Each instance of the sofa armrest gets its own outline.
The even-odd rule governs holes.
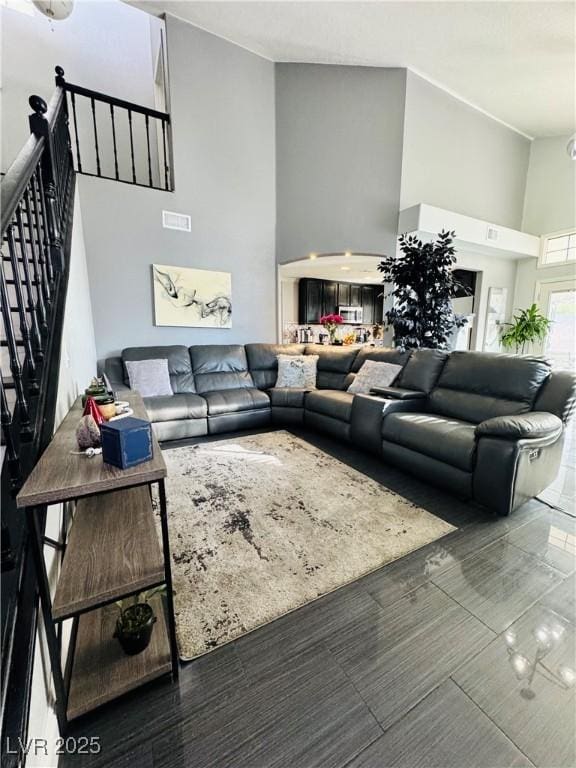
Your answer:
[[[385,399],[376,396],[360,394],[356,394],[353,399],[350,426],[350,436],[353,443],[374,453],[381,454],[382,444],[382,421],[388,413],[403,411],[422,411],[422,400],[400,400],[389,398]]]
[[[502,438],[510,440],[531,439],[538,439],[556,436],[562,432],[563,426],[559,417],[547,412],[531,412],[524,414],[495,417],[480,423],[476,428],[475,433],[477,437],[489,436]]]
[[[376,395],[376,396],[398,400],[424,399],[428,396],[425,392],[417,390],[412,390],[391,386],[389,387],[375,387],[370,390],[370,394]]]

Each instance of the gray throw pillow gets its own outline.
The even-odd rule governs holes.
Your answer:
[[[375,387],[386,387],[392,384],[402,369],[403,366],[384,362],[374,361],[365,361],[354,379],[348,388],[348,392],[356,394],[369,394],[371,389]]]
[[[288,388],[314,390],[316,389],[316,383],[318,355],[289,355],[277,354],[278,364],[278,374],[275,388]]]
[[[154,397],[172,395],[173,391],[171,386],[168,369],[168,363],[167,359],[151,359],[139,361],[125,361],[131,389],[138,391],[142,397]]]

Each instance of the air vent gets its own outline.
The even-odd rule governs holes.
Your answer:
[[[488,226],[486,235],[486,239],[490,241],[497,241],[498,239],[499,234],[497,229],[493,227]]]
[[[165,228],[189,232],[191,231],[191,218],[189,215],[163,210],[162,213],[162,219],[163,227]]]

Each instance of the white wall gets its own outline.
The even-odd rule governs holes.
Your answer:
[[[576,223],[576,162],[569,157],[566,149],[570,136],[534,139],[531,146],[522,224],[522,230],[535,235],[542,235],[573,228]]]
[[[74,204],[74,217],[72,237],[69,281],[64,320],[56,413],[56,428],[66,414],[79,393],[83,391],[96,373],[96,349],[89,289],[82,219],[77,189]],[[54,751],[58,730],[54,707],[54,698],[49,659],[41,627],[37,639],[32,687],[29,733],[32,737],[47,738],[49,754],[30,755],[27,764],[32,767],[41,766],[56,767],[57,759]],[[58,505],[49,508],[47,520],[47,535],[56,540],[60,538],[62,508]],[[52,589],[57,583],[59,569],[59,554],[46,546],[44,553]]]
[[[164,344],[245,343],[251,341],[273,341],[276,335],[275,216],[275,161],[274,64],[262,58],[169,15],[166,21],[174,145],[175,192],[170,193],[118,184],[112,181],[81,177],[79,181],[86,238],[90,282],[99,358],[118,353],[125,346]],[[151,264],[156,263],[230,272],[232,276],[232,329],[154,326]],[[162,209],[191,215],[191,233],[162,228]]]
[[[529,140],[464,103],[409,71],[407,79],[400,205],[401,210],[421,203],[425,203],[512,228],[520,229],[524,199],[524,192],[530,145]]]
[[[476,253],[458,251],[457,255],[456,268],[470,269],[481,273],[477,277],[474,326],[471,339],[471,349],[478,350],[483,350],[484,336],[489,289],[493,287],[504,288],[508,290],[506,314],[506,320],[510,317],[512,312],[517,262],[511,259],[497,258]]]

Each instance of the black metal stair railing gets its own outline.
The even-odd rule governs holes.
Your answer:
[[[14,497],[50,439],[54,424],[61,340],[68,271],[68,259],[73,207],[74,173],[66,100],[63,89],[58,86],[48,106],[39,96],[30,97],[29,103],[33,110],[30,119],[31,136],[0,182],[1,213],[0,286],[0,392],[2,451],[1,484],[1,528],[2,710],[2,766],[11,766],[18,757],[7,752],[8,739],[13,746],[25,734],[29,702],[37,613],[37,590],[31,559],[28,555],[28,532],[23,517],[16,508]]]
[[[173,191],[172,150],[171,122],[169,114],[95,91],[66,81],[62,67],[56,67],[56,82],[70,98],[72,145],[75,169],[78,173],[166,191]]]

